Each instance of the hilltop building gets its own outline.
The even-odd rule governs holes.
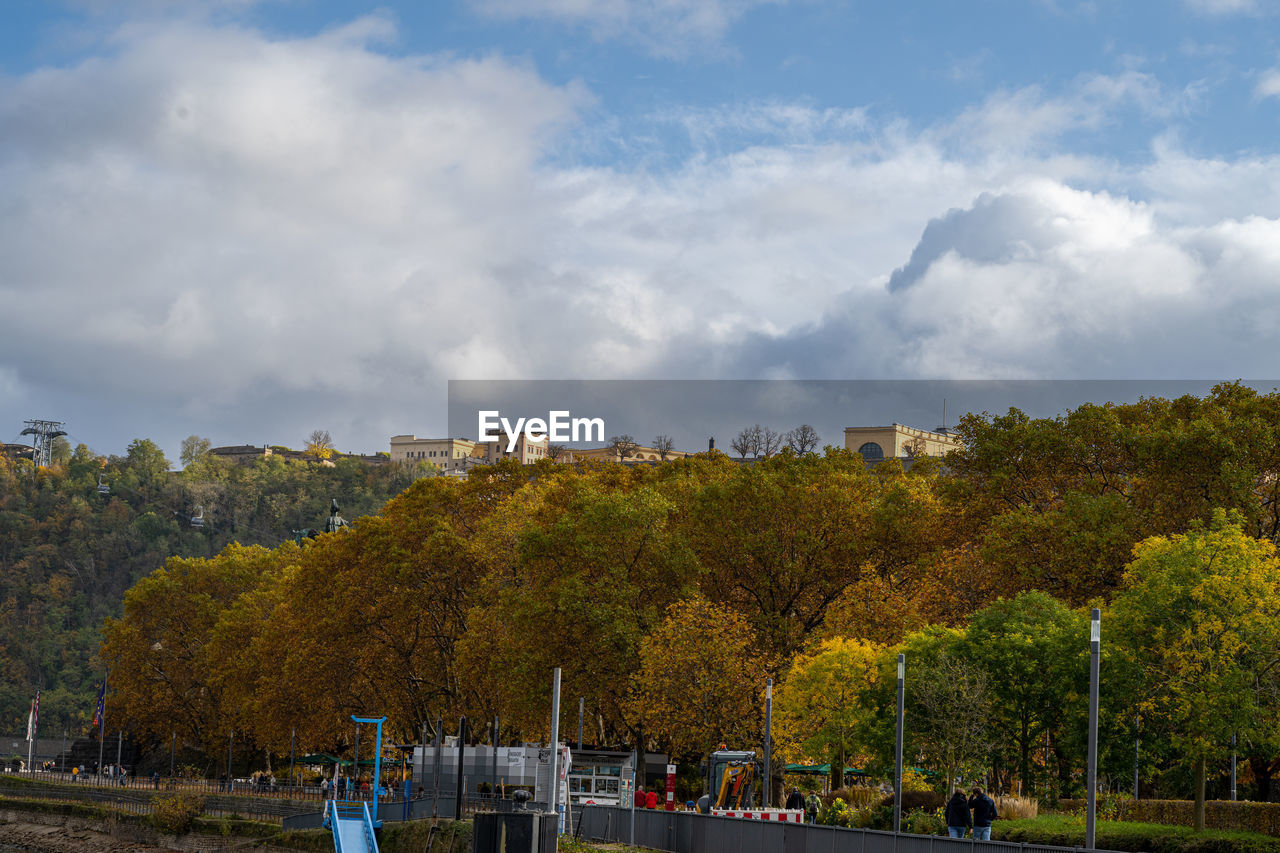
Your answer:
[[[621,458],[617,450],[611,446],[585,449],[566,448],[555,461],[569,463],[591,460],[629,463],[642,462],[656,462],[663,461],[663,453],[657,449],[645,446],[637,446],[626,459]],[[691,454],[684,451],[670,450],[665,455],[666,460],[683,458]]]
[[[873,464],[888,458],[908,459],[920,456],[940,457],[951,451],[961,449],[964,445],[944,427],[934,431],[923,430],[895,423],[889,426],[871,427],[845,427],[845,448],[859,453],[867,463]]]
[[[445,473],[461,472],[471,466],[478,450],[483,450],[483,446],[477,442],[462,438],[419,438],[414,435],[397,435],[390,439],[390,461],[395,462],[417,462],[424,461],[432,463],[436,468]]]
[[[211,448],[208,453],[212,456],[246,467],[251,466],[260,459],[271,457],[283,458],[288,461],[316,462],[315,457],[305,451],[301,451],[279,446],[234,445]],[[353,454],[343,453],[335,450],[328,459],[320,460],[322,465],[333,466],[338,460],[351,459],[370,465],[379,465],[388,463],[390,459],[385,453],[365,454]]]

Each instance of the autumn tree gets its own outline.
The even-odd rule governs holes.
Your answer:
[[[730,448],[744,460],[749,455],[753,457],[758,455],[760,444],[760,435],[758,427],[747,427],[740,431],[730,442]]]
[[[1273,737],[1280,703],[1280,564],[1274,544],[1254,539],[1241,530],[1242,519],[1219,510],[1208,526],[1196,526],[1183,535],[1150,538],[1139,545],[1125,572],[1124,585],[1108,612],[1122,653],[1141,675],[1139,708],[1167,728],[1177,751],[1194,772],[1195,829],[1203,830],[1207,763],[1226,753],[1233,733],[1246,741]]]
[[[820,438],[814,427],[808,424],[803,424],[798,427],[785,433],[783,438],[787,447],[798,455],[805,455],[816,450],[820,442]]]
[[[308,438],[305,447],[305,452],[317,459],[328,459],[334,454],[334,445],[330,433],[326,430],[317,429],[312,432]]]
[[[669,435],[663,434],[658,434],[653,440],[653,447],[658,453],[660,461],[665,461],[674,448],[674,441]]]
[[[758,455],[767,458],[771,457],[779,451],[783,443],[783,435],[772,429],[756,425],[753,429],[758,431],[759,438]]]
[[[633,677],[632,715],[660,742],[666,744],[672,755],[692,758],[706,755],[722,742],[742,749],[759,743],[762,732],[764,668],[754,657],[750,625],[740,614],[697,596],[672,604],[661,624],[640,643],[640,667]]]
[[[640,666],[640,641],[661,622],[667,606],[693,590],[699,575],[670,522],[674,505],[651,480],[653,469],[606,465],[578,472],[560,465],[554,480],[541,479],[512,499],[523,501],[504,508],[500,515],[511,522],[510,530],[494,527],[485,537],[505,537],[489,548],[510,549],[484,580],[476,606],[468,614],[467,632],[459,644],[459,667],[474,683],[493,691],[487,697],[515,724],[537,733],[545,726],[546,680],[554,667],[562,667],[564,689],[585,698],[602,742],[618,742],[634,727],[626,701],[630,675]]]
[[[761,650],[776,668],[783,668],[821,626],[829,608],[853,580],[852,572],[868,558],[867,534],[875,502],[876,482],[861,463],[842,451],[826,457],[775,458],[750,466],[740,466],[724,482],[711,482],[698,491],[684,517],[685,539],[707,576],[701,587],[708,598],[737,610],[751,622]]]
[[[609,446],[616,456],[618,461],[624,461],[628,458],[634,456],[638,447],[638,442],[630,435],[624,434],[611,437],[609,442]]]
[[[100,656],[109,668],[113,703],[138,736],[158,743],[176,729],[186,741],[216,750],[230,728],[235,708],[225,703],[211,676],[229,663],[213,652],[212,643],[216,628],[226,612],[243,596],[259,588],[282,569],[294,546],[278,551],[232,545],[212,559],[170,559],[165,566],[143,579],[126,593],[122,618],[107,620]]]
[[[813,651],[797,656],[789,668],[776,696],[775,709],[778,741],[781,748],[796,760],[831,764],[831,784],[833,788],[843,787],[844,769],[850,758],[860,754],[859,727],[865,723],[868,711],[862,701],[878,678],[877,665],[881,647],[859,640],[834,637],[821,642]]]

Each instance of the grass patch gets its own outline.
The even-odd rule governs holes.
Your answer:
[[[469,853],[472,847],[472,821],[438,821],[436,831],[432,833],[430,819],[385,823],[378,833],[379,850],[383,853]],[[333,836],[327,829],[281,831],[270,839],[271,845],[313,853],[330,853],[333,849]],[[593,851],[597,848],[582,846],[573,850]],[[562,838],[561,849],[567,849]]]
[[[1196,833],[1190,827],[1147,823],[1099,821],[1096,826],[1096,846],[1101,849],[1134,853],[1280,853],[1280,839],[1257,833],[1238,831],[1212,830]],[[993,824],[992,839],[997,840],[1071,847],[1083,847],[1085,838],[1084,818],[1075,816],[1047,815],[1034,819],[998,820]]]
[[[61,800],[47,800],[25,797],[0,796],[0,808],[9,808],[21,811],[44,814],[55,814],[104,820],[110,816],[123,817],[128,816],[114,810],[95,804]]]

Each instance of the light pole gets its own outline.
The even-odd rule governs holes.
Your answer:
[[[465,794],[464,779],[465,743],[467,735],[467,719],[465,715],[460,717],[459,730],[457,745],[457,769],[455,793],[455,809],[454,820],[461,820],[463,816]]]
[[[1095,849],[1096,805],[1098,712],[1099,708],[1100,650],[1100,609],[1094,608],[1091,613],[1090,632],[1090,669],[1088,747],[1086,828],[1085,848]]]
[[[766,678],[766,685],[764,759],[765,757],[764,778],[764,790],[762,800],[762,807],[768,809],[771,804],[771,790],[772,786],[771,765],[771,713],[773,686],[772,678]]]
[[[295,778],[295,753],[296,731],[296,727],[292,727],[291,732],[290,759],[289,790],[292,797],[292,790]]]
[[[433,818],[438,816],[438,804],[440,792],[440,781],[443,745],[443,720],[438,717],[436,721],[435,735],[433,741],[434,745],[433,766]]]
[[[1135,742],[1134,763],[1133,786],[1133,797],[1136,802],[1139,798],[1139,774],[1140,752],[1140,716],[1135,714]]]
[[[551,731],[551,743],[550,784],[551,788],[550,803],[550,811],[557,815],[557,832],[563,832],[563,827],[560,823],[559,790],[559,749],[558,745],[561,679],[561,669],[557,666],[553,671],[553,677]]]
[[[1230,769],[1230,785],[1231,801],[1237,801],[1237,735],[1233,732],[1231,740],[1232,751]]]
[[[234,741],[234,730],[232,730],[229,739],[229,744],[227,768],[227,791],[230,792],[233,790],[232,775],[232,757]]]
[[[905,654],[900,653],[897,658],[897,693],[894,795],[894,812],[893,829],[895,833],[900,832],[901,820],[903,759],[905,692]],[[840,767],[841,783],[844,779],[844,768]]]

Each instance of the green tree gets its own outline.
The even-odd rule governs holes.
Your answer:
[[[915,748],[928,764],[944,773],[950,793],[958,776],[978,777],[984,769],[991,742],[990,721],[995,695],[990,686],[990,677],[980,663],[965,656],[962,647],[964,632],[938,627],[930,627],[907,638],[899,649],[906,655],[909,684],[906,718]]]
[[[210,450],[212,445],[210,439],[195,435],[190,435],[182,441],[180,451],[180,461],[184,469],[190,466],[199,460]]]
[[[1174,747],[1194,771],[1195,827],[1203,830],[1207,762],[1225,753],[1233,733],[1247,740],[1273,737],[1280,704],[1280,565],[1274,544],[1254,539],[1242,531],[1242,518],[1217,511],[1208,526],[1194,526],[1187,534],[1147,539],[1136,548],[1110,612],[1121,652],[1142,677],[1138,692],[1144,717],[1157,720],[1167,727]]]
[[[1088,631],[1086,615],[1041,592],[1024,592],[1011,599],[1001,599],[974,614],[957,653],[987,673],[990,687],[1000,699],[992,705],[992,740],[998,755],[1011,758],[1026,792],[1035,788],[1032,760],[1033,752],[1044,748],[1045,740],[1058,756],[1060,784],[1070,779],[1070,761],[1061,748],[1068,708],[1077,707],[1087,687]]]
[[[796,758],[815,763],[831,763],[831,787],[842,787],[844,768],[851,757],[859,755],[857,732],[865,722],[869,711],[863,701],[878,680],[877,664],[881,649],[876,645],[855,639],[834,637],[824,641],[811,652],[796,656],[777,694],[776,705],[779,746]]]

